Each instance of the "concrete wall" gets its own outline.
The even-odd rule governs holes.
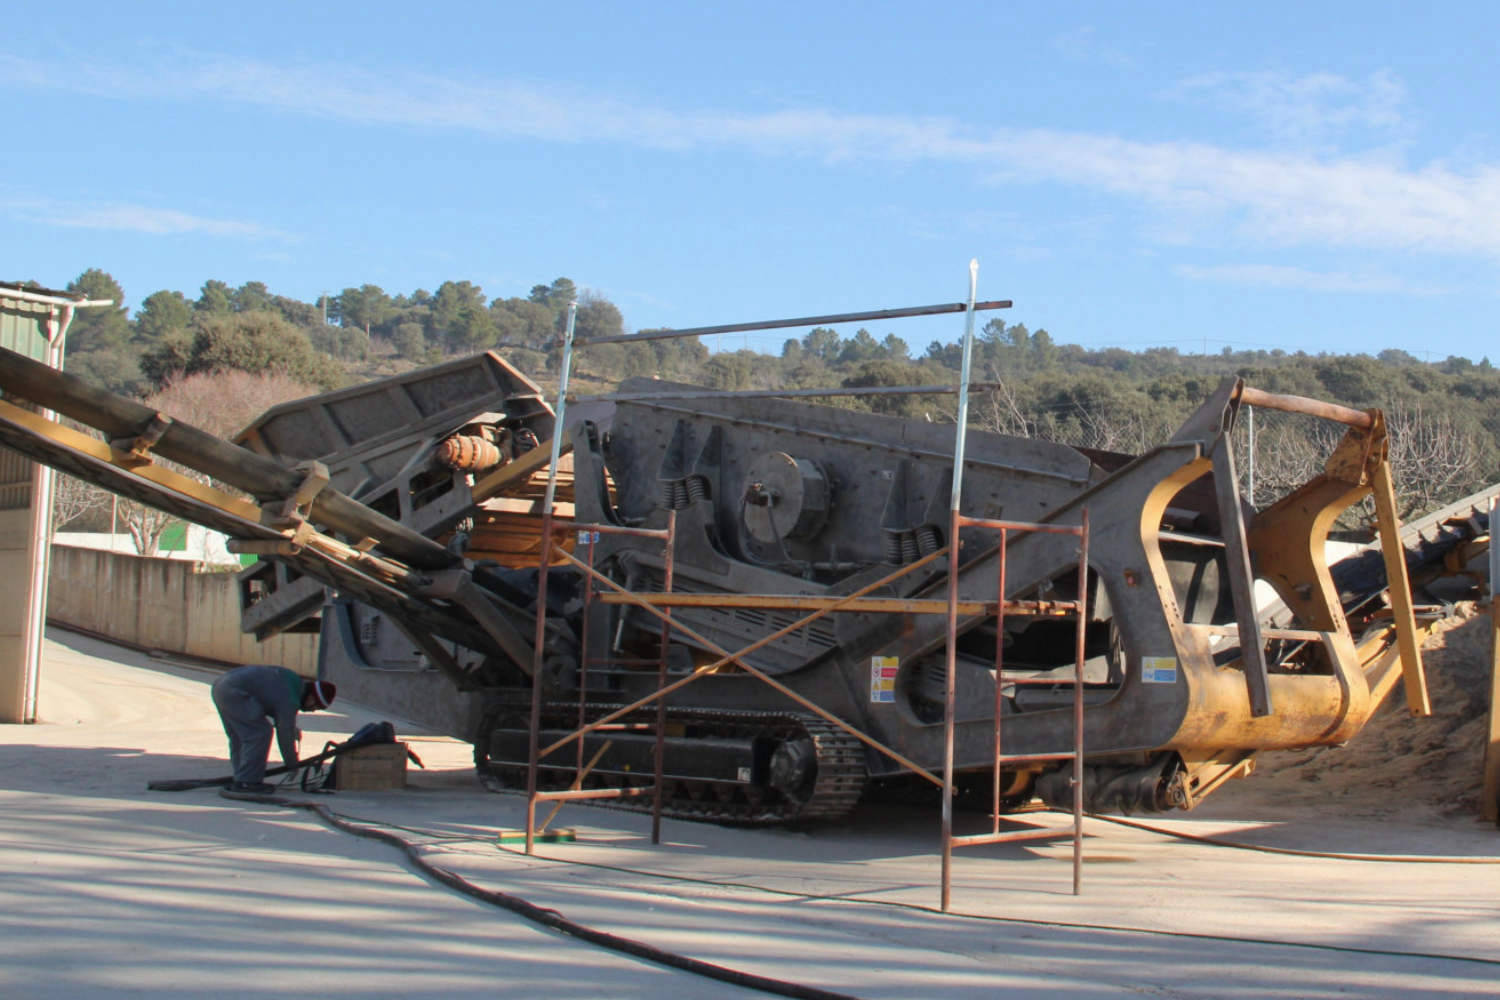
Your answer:
[[[54,544],[48,598],[48,618],[140,646],[237,663],[268,663],[286,666],[308,677],[316,676],[317,634],[281,635],[260,643],[241,630],[235,574],[228,572],[194,572],[190,563]]]
[[[242,565],[239,556],[227,552],[227,535],[191,523],[180,525],[186,529],[183,548],[170,550],[159,545],[154,557],[209,564],[219,569],[239,570]],[[134,555],[139,554],[129,533],[57,531],[53,535],[53,544],[79,548],[99,549]]]

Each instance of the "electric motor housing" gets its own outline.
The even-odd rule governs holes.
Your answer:
[[[830,507],[830,493],[827,476],[813,460],[794,457],[784,452],[769,452],[756,459],[748,468],[745,482],[743,519],[746,528],[755,540],[764,544],[773,544],[791,540],[805,540],[816,536],[826,523]]]

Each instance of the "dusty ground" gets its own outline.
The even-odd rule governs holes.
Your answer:
[[[1211,800],[1218,809],[1228,806],[1279,815],[1288,810],[1327,809],[1348,817],[1387,818],[1448,817],[1462,826],[1476,814],[1487,721],[1491,617],[1467,603],[1458,606],[1458,617],[1439,624],[1422,649],[1433,713],[1429,718],[1412,718],[1406,706],[1404,687],[1400,683],[1367,726],[1343,747],[1260,754],[1253,777],[1228,785]]]
[[[479,791],[463,745],[407,731],[431,769],[414,774],[408,790],[320,797],[337,812],[410,838],[432,863],[595,927],[717,964],[859,997],[1404,997],[1493,996],[1500,973],[1500,936],[1496,932],[1500,836],[1466,816],[1395,810],[1373,819],[1328,804],[1332,777],[1306,783],[1290,772],[1251,779],[1196,813],[1160,821],[1163,828],[1263,845],[1387,855],[1381,862],[1334,861],[1209,846],[1089,820],[1081,897],[1071,895],[1071,844],[1063,834],[1029,844],[963,850],[955,856],[952,913],[938,914],[937,818],[930,811],[864,806],[843,826],[810,830],[742,830],[666,821],[662,845],[650,844],[647,817],[573,806],[562,815],[580,839],[527,857],[495,846],[495,831],[521,825],[523,801]],[[222,774],[224,739],[207,697],[211,675],[57,632],[46,646],[42,725],[0,729],[0,995],[22,997],[577,997],[725,997],[755,994],[596,948],[456,895],[413,872],[395,850],[330,830],[305,811],[225,801],[211,792],[147,793],[147,779]],[[340,713],[304,716],[309,741],[346,734],[370,717],[351,705]],[[1253,806],[1255,782],[1321,787],[1305,799],[1276,797],[1277,815]],[[1442,864],[1413,862],[1431,854],[1453,858]]]

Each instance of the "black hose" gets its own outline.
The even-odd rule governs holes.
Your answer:
[[[149,781],[147,788],[152,791],[182,791],[210,787],[229,787],[233,781],[233,775],[212,778],[192,779],[166,779]],[[338,745],[312,757],[301,760],[295,765],[283,765],[265,771],[265,777],[278,776],[300,768],[320,763],[349,750],[357,749],[357,746]]]
[[[594,929],[565,918],[556,911],[544,908],[512,895],[481,888],[453,872],[430,864],[411,843],[386,831],[350,823],[318,803],[267,796],[256,801],[311,811],[332,827],[360,837],[384,842],[401,850],[413,866],[441,884],[487,904],[503,908],[533,922],[590,943],[640,959],[742,987],[801,1000],[858,1000],[851,996],[734,970],[671,952],[638,941]],[[232,776],[216,778],[155,780],[148,783],[149,791],[178,791],[232,784]],[[298,763],[295,768],[316,764],[356,747],[339,745]],[[295,767],[286,765],[266,771],[267,777],[286,773]]]
[[[597,930],[569,919],[554,910],[539,906],[516,896],[479,887],[451,871],[433,865],[422,856],[415,845],[389,832],[348,822],[319,803],[267,797],[267,803],[307,810],[314,813],[330,826],[359,837],[381,841],[400,849],[413,866],[440,884],[486,904],[505,909],[532,922],[589,943],[650,962],[741,987],[800,1000],[858,1000],[850,995],[748,973],[681,955],[642,942]]]

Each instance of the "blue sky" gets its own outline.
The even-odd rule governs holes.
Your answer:
[[[1274,348],[1346,352],[1401,348],[1422,357],[1493,355],[1500,231],[1500,5],[1492,3],[1157,4],[671,3],[257,5],[12,3],[0,79],[13,147],[0,174],[0,218],[9,237],[0,276],[60,286],[91,266],[119,279],[132,306],[161,287],[195,294],[204,280],[257,281],[302,300],[367,282],[397,293],[467,279],[504,298],[563,274],[619,304],[630,328],[696,325],[955,301],[966,292],[968,259],[980,260],[980,297],[1014,299],[1008,319],[1088,347]],[[920,349],[962,332],[959,318],[879,325]],[[778,349],[785,333],[724,338],[717,347]]]

